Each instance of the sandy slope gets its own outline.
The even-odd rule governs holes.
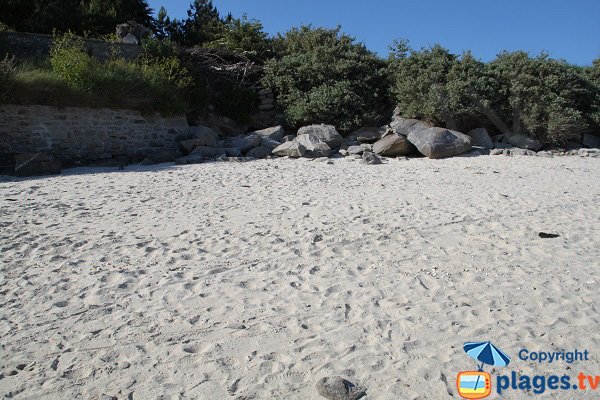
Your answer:
[[[476,366],[460,349],[465,340],[491,340],[514,358],[510,370],[529,374],[600,373],[600,159],[487,156],[474,158],[395,160],[384,166],[366,166],[344,160],[325,162],[286,159],[184,166],[131,167],[123,172],[106,169],[72,169],[58,177],[0,181],[0,394],[23,399],[99,398],[103,394],[122,399],[186,398],[215,399],[316,399],[315,382],[325,375],[340,374],[368,388],[368,399],[449,399],[456,395],[455,373]],[[521,347],[537,351],[588,349],[594,358],[587,363],[542,365],[516,360]],[[572,398],[572,391],[536,396],[513,390],[505,398]],[[539,239],[539,231],[561,234],[559,239]],[[599,398],[591,393],[576,398]]]

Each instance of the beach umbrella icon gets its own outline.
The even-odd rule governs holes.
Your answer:
[[[507,366],[510,362],[511,359],[499,349],[490,342],[468,342],[464,344],[463,349],[469,356],[481,363],[478,370],[482,371],[484,364],[495,366]]]

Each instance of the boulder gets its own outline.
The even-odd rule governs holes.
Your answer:
[[[384,137],[375,143],[373,145],[373,152],[382,156],[389,157],[405,156],[414,153],[417,149],[407,140],[406,136],[397,133],[393,133]]]
[[[435,128],[424,128],[413,130],[408,134],[408,141],[414,145],[418,149],[420,153],[430,158],[440,158],[449,157],[461,154],[471,149],[471,140],[469,136],[459,132],[437,127]]]
[[[251,149],[259,146],[261,143],[262,137],[256,134],[249,134],[249,135],[233,137],[227,139],[225,143],[227,147],[232,147],[239,148],[243,154]]]
[[[351,146],[346,149],[347,154],[355,155],[358,154],[363,154],[363,153],[365,149],[361,146],[354,145],[356,146]]]
[[[317,142],[321,142],[327,144],[331,148],[338,148],[342,145],[343,141],[342,137],[333,126],[329,125],[322,124],[320,125],[315,125],[307,126],[303,127],[298,130],[298,136],[303,135],[309,135],[313,138],[312,141]]]
[[[390,124],[391,131],[396,134],[398,134],[406,136],[413,131],[419,129],[428,128],[432,125],[416,119],[408,119],[397,116],[395,116]]]
[[[543,147],[543,144],[538,140],[530,136],[522,134],[516,134],[504,139],[508,139],[508,143],[516,147],[523,149],[538,151]]]
[[[492,149],[494,145],[492,140],[488,132],[485,128],[477,128],[468,132],[467,134],[471,139],[471,145],[475,147],[481,147],[485,149]]]
[[[306,148],[306,150],[303,156],[308,158],[329,157],[331,150],[330,146],[326,143],[318,136],[311,133],[303,133],[305,134],[300,134],[296,137],[295,141],[301,145]]]
[[[147,157],[139,164],[146,166],[151,165],[155,164],[154,163],[154,162],[151,158]]]
[[[287,142],[292,141],[294,140],[296,136],[294,135],[287,135],[283,137],[282,142]]]
[[[41,153],[26,153],[15,155],[15,164],[14,171],[15,175],[23,177],[30,176],[57,175],[61,173],[61,163],[55,159],[55,157],[49,154]]]
[[[258,135],[262,138],[266,138],[273,139],[277,141],[281,141],[284,138],[285,134],[284,130],[282,126],[275,126],[277,127],[273,127],[260,130],[254,132],[252,133]]]
[[[592,148],[600,148],[600,135],[597,135],[586,133],[583,136],[582,143],[585,147]]]
[[[260,147],[264,147],[269,149],[272,150],[279,146],[281,143],[278,141],[271,138],[265,137],[264,136],[261,140]]]
[[[296,158],[301,157],[305,154],[306,148],[295,140],[285,142],[273,150],[272,154],[283,157],[285,156],[292,157]]]
[[[362,159],[361,163],[369,165],[376,165],[383,164],[381,158],[377,155],[371,152],[364,152],[362,156]]]
[[[360,387],[338,376],[333,377],[325,377],[319,380],[316,385],[317,393],[324,398],[330,400],[356,400],[360,399],[366,395],[366,389]]]
[[[508,149],[512,147],[510,144],[498,142],[494,142],[493,144],[493,148],[496,149]]]
[[[173,161],[180,156],[179,152],[175,151],[164,150],[156,153],[152,154],[150,158],[156,163],[160,163],[171,162]]]
[[[274,149],[262,146],[261,146],[254,148],[247,152],[246,156],[254,158],[259,159],[265,158],[271,154],[273,150]]]

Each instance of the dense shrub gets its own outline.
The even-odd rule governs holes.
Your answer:
[[[358,127],[379,123],[387,102],[387,88],[388,84],[385,73],[385,63],[363,45],[355,42],[353,38],[340,32],[340,28],[332,29],[304,27],[294,28],[275,41],[281,56],[265,64],[265,85],[274,89],[278,96],[277,100],[284,113],[287,124],[293,127],[315,123],[327,123],[335,125],[340,131],[346,132]]]
[[[404,116],[425,119],[435,124],[465,131],[478,126],[494,126],[499,132],[509,134],[526,133],[547,143],[560,144],[577,137],[583,132],[593,130],[599,121],[598,85],[593,82],[594,71],[585,72],[560,60],[552,60],[545,54],[532,58],[526,52],[502,53],[493,62],[486,64],[474,59],[469,52],[459,57],[438,46],[417,51],[410,49],[405,42],[398,42],[390,57],[389,70],[393,80],[392,93]]]

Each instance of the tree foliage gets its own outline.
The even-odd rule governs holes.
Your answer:
[[[312,28],[308,25],[288,31],[284,36],[276,38],[276,47],[280,52],[280,56],[266,63],[264,84],[276,91],[278,104],[283,110],[287,123],[294,127],[315,123],[327,123],[335,125],[340,131],[348,131],[361,126],[377,124],[386,104],[387,84],[385,73],[385,62],[348,35],[341,33],[341,29]]]
[[[500,132],[508,135],[525,133],[538,138],[544,142],[559,144],[578,137],[581,133],[592,130],[598,123],[598,84],[593,82],[594,70],[585,73],[582,69],[568,64],[564,61],[551,59],[545,53],[533,58],[525,52],[503,52],[491,63],[485,64],[466,53],[459,57],[438,45],[416,51],[409,48],[406,42],[397,42],[389,61],[389,70],[393,80],[392,93],[402,112],[407,117],[427,119],[435,124],[465,131],[475,127],[492,125]]]
[[[24,31],[40,33],[66,32],[71,31],[80,35],[87,35],[97,37],[114,32],[116,25],[132,20],[154,29],[154,20],[151,9],[146,0],[1,0],[2,10],[0,14],[0,21],[18,31]]]

